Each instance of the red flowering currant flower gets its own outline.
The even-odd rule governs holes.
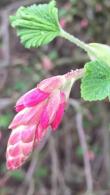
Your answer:
[[[7,168],[13,170],[19,168],[26,160],[30,155],[34,148],[35,144],[39,144],[40,140],[42,140],[48,130],[49,126],[54,132],[59,125],[62,119],[67,101],[69,96],[70,90],[74,80],[72,79],[68,79],[67,75],[64,75],[60,76],[56,76],[46,79],[41,82],[33,89],[28,92],[19,99],[16,104],[16,108],[17,114],[14,118],[9,127],[12,131],[8,141],[6,156],[7,160]]]

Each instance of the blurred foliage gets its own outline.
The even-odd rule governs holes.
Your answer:
[[[1,114],[0,119],[0,127],[3,128],[7,128],[9,124],[11,119],[12,119],[12,114],[10,113],[4,113],[6,114]]]
[[[9,173],[11,174],[9,174],[11,178],[19,182],[19,181],[23,181],[25,176],[25,172],[24,174],[23,170],[18,170],[14,171]]]
[[[46,167],[39,167],[38,171],[37,169],[35,174],[36,178],[41,179],[48,176],[48,168]]]

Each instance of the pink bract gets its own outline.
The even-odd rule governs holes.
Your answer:
[[[13,170],[21,166],[29,156],[31,153],[33,149],[35,136],[36,126],[37,125],[34,125],[30,126],[20,126],[15,129],[12,132],[8,142],[6,157],[7,157],[7,168]]]
[[[61,93],[60,96],[61,100],[58,108],[54,119],[51,125],[53,131],[58,128],[59,125],[63,117],[66,104],[66,101],[64,93]]]
[[[37,88],[39,88],[41,90],[49,93],[50,91],[50,93],[54,90],[59,88],[63,85],[65,81],[65,77],[61,76],[53,76],[55,77],[51,77],[40,82],[37,86]]]
[[[31,90],[24,95],[17,101],[16,106],[16,111],[18,112],[25,108],[26,107],[31,107],[36,105],[46,99],[49,95],[50,94],[42,91],[42,90],[35,88]]]
[[[43,128],[47,128],[51,123],[55,117],[55,115],[59,106],[60,102],[60,90],[56,90],[55,93],[54,91],[50,97],[48,102],[44,108],[44,111],[43,111],[41,116],[40,123],[42,127]]]

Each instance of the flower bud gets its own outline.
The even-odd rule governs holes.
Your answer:
[[[8,141],[6,157],[7,159],[7,168],[13,170],[19,168],[26,160],[30,155],[33,150],[34,146],[40,142],[43,139],[47,132],[49,127],[51,127],[54,132],[58,127],[62,119],[67,102],[74,79],[73,79],[67,75],[62,75],[64,76],[55,76],[44,80],[39,83],[36,88],[33,89],[28,92],[19,99],[16,104],[16,108],[17,114],[14,118],[9,127],[9,128],[13,129]]]

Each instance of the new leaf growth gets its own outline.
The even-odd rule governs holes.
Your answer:
[[[47,44],[60,34],[60,29],[58,19],[58,9],[56,8],[56,4],[54,0],[48,4],[44,4],[34,5],[27,7],[20,7],[17,11],[15,16],[10,16],[11,25],[16,28],[17,32],[17,34],[20,38],[22,43],[23,43],[26,48],[35,47],[39,47],[39,46]]]

